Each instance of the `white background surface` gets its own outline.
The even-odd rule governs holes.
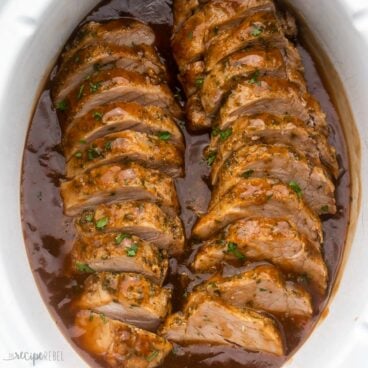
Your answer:
[[[0,0],[0,162],[1,166],[0,181],[0,367],[9,368],[31,367],[33,363],[18,360],[5,361],[9,354],[24,352],[62,351],[63,362],[37,362],[36,367],[59,368],[77,368],[86,366],[71,348],[59,331],[42,301],[31,274],[24,246],[20,221],[19,190],[21,160],[26,131],[36,97],[44,77],[49,71],[49,67],[67,38],[82,17],[93,7],[98,0]],[[294,368],[368,368],[368,271],[367,196],[363,193],[363,206],[353,247],[346,267],[341,285],[327,317],[288,365]],[[332,60],[345,86],[362,139],[363,159],[362,181],[363,187],[368,185],[367,165],[368,136],[368,0],[290,0],[294,5],[301,10]]]

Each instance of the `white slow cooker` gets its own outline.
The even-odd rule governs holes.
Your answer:
[[[36,286],[28,261],[23,239],[20,215],[20,182],[23,148],[28,126],[38,94],[61,48],[72,31],[84,16],[97,4],[98,0],[0,0],[0,193],[0,367],[19,368],[32,366],[52,368],[57,367],[77,368],[88,366],[70,346],[49,314]],[[349,103],[345,99],[343,94],[337,93],[337,107],[342,118],[350,154],[353,184],[353,196],[351,222],[344,259],[332,298],[327,309],[311,336],[286,365],[291,368],[368,368],[368,121],[368,0],[290,0],[291,5],[302,15],[321,47],[330,59],[341,81]],[[333,80],[332,85],[339,89],[339,82],[330,66],[324,62],[325,73]]]

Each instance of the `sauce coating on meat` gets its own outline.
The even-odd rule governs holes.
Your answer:
[[[63,215],[62,203],[59,185],[65,171],[65,162],[60,148],[61,134],[56,114],[51,104],[49,82],[41,95],[29,130],[24,155],[22,187],[22,212],[26,244],[32,268],[41,293],[62,330],[76,348],[80,349],[73,335],[74,313],[70,307],[71,300],[80,294],[80,288],[87,276],[82,274],[74,278],[70,278],[68,254],[71,250],[75,233],[74,227],[70,218]],[[329,273],[329,285],[326,293],[323,297],[302,277],[293,281],[301,283],[312,296],[314,308],[313,318],[306,322],[301,319],[280,319],[287,348],[286,357],[277,357],[269,354],[248,352],[231,347],[202,346],[198,345],[183,347],[176,346],[163,362],[163,368],[197,368],[206,364],[216,368],[267,367],[279,367],[307,337],[318,319],[329,296],[341,259],[349,216],[349,188],[350,182],[348,157],[338,116],[322,83],[312,59],[306,50],[298,43],[306,73],[309,90],[321,104],[331,128],[330,143],[336,147],[341,172],[335,184],[336,188],[337,215],[323,217],[324,253]],[[204,214],[211,194],[207,186],[209,170],[201,152],[209,143],[208,133],[202,134],[193,134],[182,127],[186,141],[185,163],[186,163],[185,177],[177,179],[177,190],[182,209],[181,217],[185,226],[186,235],[189,236],[197,215]],[[157,48],[167,64],[171,88],[181,95],[180,85],[176,78],[177,72],[170,48],[171,22],[171,7],[162,1],[159,8],[148,11],[144,2],[135,2],[111,0],[101,3],[85,20],[101,21],[131,15],[149,23],[155,31]],[[190,252],[180,260],[171,259],[169,275],[164,284],[174,285],[173,300],[173,312],[180,310],[184,302],[183,294],[186,289],[190,291],[207,277],[202,275],[196,277],[188,268],[187,260]],[[87,356],[92,366],[105,366],[103,361]]]

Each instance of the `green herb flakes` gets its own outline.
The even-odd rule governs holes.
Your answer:
[[[289,187],[296,193],[299,198],[303,196],[302,190],[296,181],[290,181],[289,183]]]
[[[138,245],[135,243],[130,246],[130,247],[126,249],[126,254],[127,252],[128,257],[135,257],[137,253],[138,249]]]
[[[255,84],[259,85],[260,84],[259,82],[260,72],[261,71],[257,70],[255,72],[251,74],[249,79],[248,82],[250,84]]]
[[[104,217],[100,219],[95,222],[95,226],[97,230],[103,230],[105,228],[109,221],[109,218],[108,217]]]
[[[78,93],[77,94],[77,99],[80,100],[83,96],[84,88],[84,84],[82,84],[79,89]]]
[[[228,139],[232,134],[232,128],[227,128],[229,129],[224,130],[219,133],[220,135],[221,140],[224,141]]]
[[[99,82],[94,83],[90,82],[89,84],[90,86],[90,90],[92,93],[96,93],[99,89],[101,87],[101,83]]]
[[[115,238],[115,244],[117,245],[121,244],[121,243],[124,239],[132,237],[128,234],[124,233],[119,233]]]
[[[216,158],[217,154],[217,152],[216,151],[212,151],[207,155],[206,160],[208,166],[212,166],[212,165],[214,162]]]
[[[202,87],[202,86],[204,82],[204,77],[197,77],[195,81],[196,86],[198,87]]]
[[[84,221],[89,223],[92,222],[93,222],[94,215],[92,214],[86,214],[84,217]]]
[[[79,262],[77,261],[75,264],[76,269],[80,272],[85,273],[93,273],[95,272],[88,264]]]
[[[252,176],[254,172],[254,170],[250,169],[248,170],[246,170],[241,176],[244,178],[248,178]]]
[[[97,121],[101,121],[103,116],[103,113],[102,112],[94,111],[92,114],[93,118]]]
[[[329,212],[329,206],[327,205],[323,205],[325,206],[322,206],[320,210],[321,210],[321,213],[325,214]]]
[[[68,104],[66,100],[63,100],[59,102],[56,105],[56,109],[60,111],[64,111],[63,112],[67,110],[68,108]]]
[[[96,159],[94,158],[98,158],[101,155],[99,150],[95,148],[89,148],[87,151],[87,156],[89,161]]]
[[[217,127],[216,127],[212,129],[211,136],[214,137],[218,136],[220,134],[221,130]]]
[[[226,253],[233,254],[237,259],[241,260],[245,260],[245,256],[240,250],[239,252],[238,246],[237,244],[232,242],[228,242],[227,244],[227,248]]]
[[[151,352],[146,358],[147,361],[150,362],[151,362],[158,356],[159,352],[158,350],[155,350]]]
[[[167,131],[162,131],[157,134],[159,139],[165,141],[166,141],[170,140],[171,136],[171,133]]]
[[[256,25],[253,25],[253,27],[251,31],[251,35],[255,37],[259,37],[263,32],[262,28]]]

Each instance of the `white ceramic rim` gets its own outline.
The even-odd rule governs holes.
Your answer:
[[[41,298],[32,276],[24,245],[21,226],[19,189],[21,161],[26,132],[36,98],[51,65],[70,32],[97,2],[97,0],[64,1],[48,0],[1,0],[0,5],[0,43],[2,55],[0,59],[0,109],[1,113],[0,132],[0,161],[3,169],[1,177],[0,206],[0,313],[2,317],[0,327],[0,367],[29,367],[33,362],[20,360],[7,361],[8,354],[24,352],[62,351],[63,361],[36,361],[38,367],[83,367],[88,366],[75,352],[58,329]],[[361,212],[357,224],[353,245],[349,254],[340,285],[326,318],[321,322],[312,335],[286,366],[295,368],[299,367],[308,368],[315,367],[340,368],[344,367],[365,368],[368,349],[368,282],[368,253],[365,248],[368,236],[365,224],[368,217],[367,192],[363,191]],[[368,68],[365,63],[368,58],[368,5],[366,0],[307,0],[295,0],[291,3],[304,15],[323,48],[331,58],[343,82],[361,138],[362,158],[361,183],[367,187],[368,113]],[[357,147],[348,147],[353,151]]]

